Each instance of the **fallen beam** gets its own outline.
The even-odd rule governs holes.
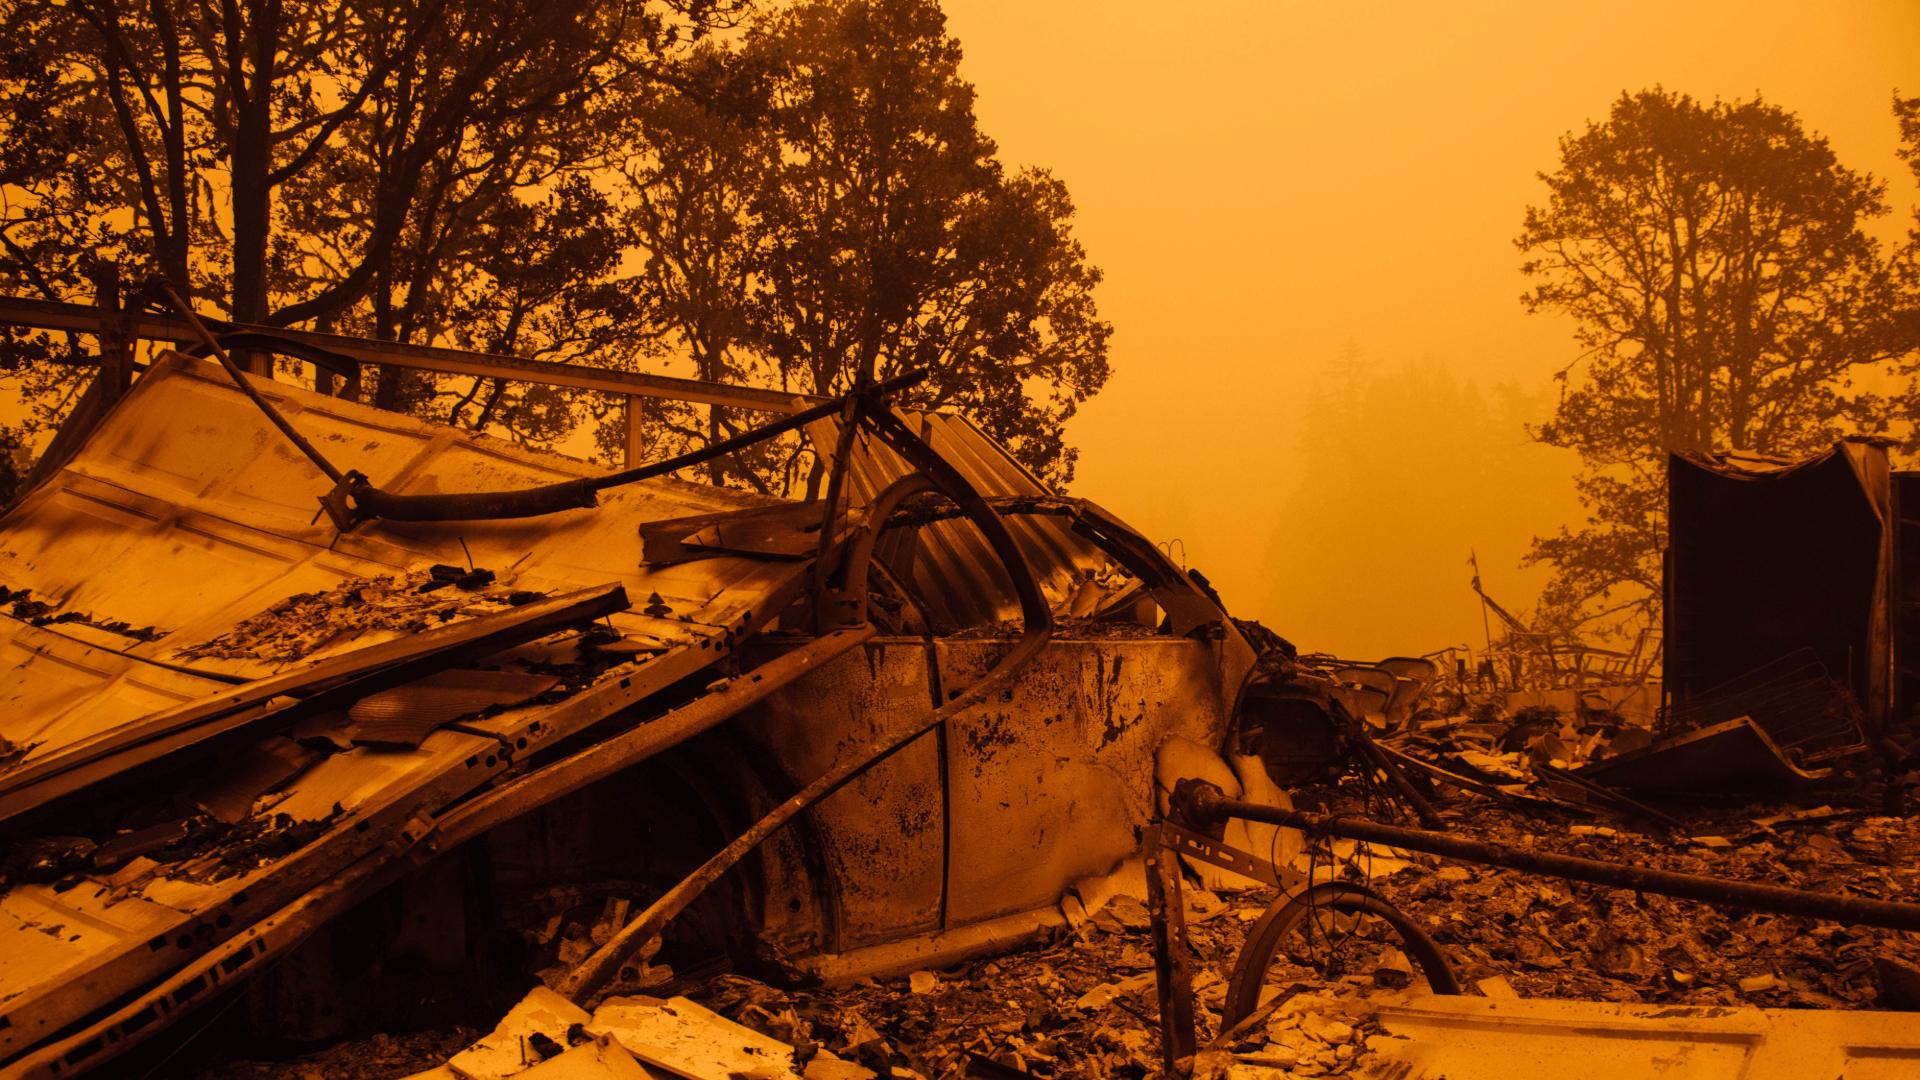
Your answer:
[[[1846,925],[1868,925],[1909,931],[1920,930],[1920,904],[1798,890],[1792,888],[1601,861],[1513,847],[1363,819],[1311,813],[1227,798],[1220,788],[1206,781],[1187,779],[1176,785],[1174,804],[1191,822],[1206,825],[1235,817],[1303,830],[1311,835],[1330,835],[1392,846],[1467,861],[1600,885],[1773,913],[1828,920]]]
[[[668,713],[501,784],[446,812],[437,825],[434,841],[437,846],[452,847],[564,795],[607,778],[714,727],[874,636],[875,629],[870,625],[823,635],[732,679],[721,682],[700,697]]]
[[[0,1068],[0,1080],[47,1080],[98,1066],[159,1033],[182,1016],[211,1002],[219,991],[261,971],[320,928],[427,860],[552,800],[628,768],[712,728],[871,638],[875,630],[870,626],[825,635],[717,685],[697,699],[574,754],[504,782],[443,813],[430,827],[409,827],[320,886],[185,965],[169,977],[88,1026]]]
[[[623,587],[609,584],[458,622],[322,660],[285,673],[254,680],[117,727],[0,774],[0,823],[15,819],[194,748],[207,748],[222,740],[331,709],[343,709],[363,697],[617,611],[629,606]]]
[[[795,412],[818,400],[802,394],[707,381],[559,363],[409,343],[381,341],[286,328],[208,320],[222,331],[270,336],[348,356],[358,361],[442,373],[553,385],[637,397],[649,397],[776,413]],[[99,307],[0,295],[0,324],[88,334],[100,333]],[[126,317],[135,338],[196,345],[200,338],[188,322],[176,316],[131,311]]]

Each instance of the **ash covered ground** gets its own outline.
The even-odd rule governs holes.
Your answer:
[[[1898,932],[1738,911],[1407,853],[1392,854],[1333,840],[1310,854],[1318,873],[1368,881],[1439,942],[1467,993],[1585,1000],[1834,1009],[1920,1007],[1920,946]],[[979,1059],[1039,1077],[1157,1076],[1160,1053],[1148,912],[1139,900],[1123,893],[1048,944],[943,970],[837,987],[779,987],[733,974],[674,984],[651,992],[684,996],[809,1054],[817,1048],[884,1074],[933,1078],[993,1074]],[[1511,807],[1473,795],[1442,806],[1448,832],[1512,845],[1679,871],[1891,899],[1920,899],[1920,822],[1881,814],[1879,791],[1858,784],[1794,800],[1678,810],[1681,830]],[[1233,1072],[1234,1077],[1339,1075],[1360,1070],[1382,1036],[1369,1014],[1378,1004],[1414,991],[1388,931],[1370,922],[1289,940],[1267,981],[1287,1001],[1268,1019],[1201,1060],[1195,1074]],[[391,1032],[275,1061],[221,1061],[202,1068],[204,1077],[294,1078],[402,1076],[439,1065],[481,1031]],[[1227,979],[1250,926],[1273,897],[1267,890],[1210,891],[1189,877],[1184,893],[1202,1046],[1218,1035]],[[1372,788],[1350,782],[1296,792],[1300,807],[1390,816]]]

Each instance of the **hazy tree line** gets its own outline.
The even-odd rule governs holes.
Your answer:
[[[1062,425],[1106,381],[1108,328],[1091,296],[1100,275],[1071,233],[1072,199],[1045,170],[1008,168],[974,119],[973,94],[935,0],[811,0],[786,6],[719,0],[13,0],[0,28],[0,291],[86,301],[102,264],[182,282],[200,307],[232,319],[622,368],[661,370],[820,394],[842,391],[860,374],[931,368],[916,404],[963,407],[1039,475],[1065,482],[1075,467]],[[374,404],[551,448],[593,423],[603,449],[622,444],[625,423],[600,394],[383,369],[362,390]],[[59,420],[92,371],[87,338],[6,331],[0,361],[33,408],[16,441]],[[792,440],[711,471],[711,480],[797,496],[819,481],[811,452]],[[704,406],[652,406],[640,417],[660,454],[742,429],[756,417]]]
[[[1552,417],[1531,432],[1544,443],[1577,450],[1583,467],[1575,483],[1588,520],[1535,541],[1529,560],[1550,564],[1555,573],[1540,606],[1546,622],[1570,626],[1581,612],[1637,599],[1636,619],[1657,619],[1665,525],[1664,467],[1669,451],[1731,451],[1791,457],[1808,455],[1849,434],[1890,438],[1898,461],[1920,450],[1920,210],[1903,244],[1882,244],[1868,230],[1869,223],[1890,213],[1887,182],[1839,163],[1825,138],[1806,129],[1793,112],[1764,100],[1704,102],[1657,88],[1620,96],[1607,116],[1561,138],[1559,168],[1543,176],[1547,201],[1527,209],[1518,243],[1534,286],[1522,299],[1528,310],[1571,316],[1580,352],[1557,374],[1562,389]],[[1920,182],[1920,99],[1894,95],[1903,158]]]

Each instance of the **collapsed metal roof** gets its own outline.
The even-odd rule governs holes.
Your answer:
[[[268,814],[326,823],[326,833],[296,856],[223,877],[204,867],[132,880],[122,871],[55,883],[16,883],[0,900],[0,1011],[0,1055],[15,1052],[147,981],[345,869],[361,853],[401,832],[410,818],[479,785],[508,767],[500,740],[535,749],[640,696],[633,683],[656,689],[709,665],[744,632],[767,621],[792,597],[807,568],[801,561],[712,552],[696,560],[656,566],[633,559],[636,524],[757,507],[768,500],[669,479],[647,481],[610,494],[600,511],[568,511],[537,520],[400,525],[377,522],[343,535],[315,516],[313,498],[327,479],[280,441],[218,367],[174,354],[153,366],[71,462],[0,520],[0,584],[45,606],[38,625],[6,619],[0,737],[22,749],[0,774],[1,783],[104,738],[127,736],[178,706],[231,689],[231,679],[258,680],[418,634],[397,629],[347,635],[293,658],[204,653],[203,646],[292,595],[316,593],[434,563],[500,567],[498,586],[483,596],[457,592],[448,626],[519,611],[500,598],[515,592],[559,594],[615,585],[648,606],[604,615],[635,655],[562,701],[506,709],[459,730],[436,729],[409,753],[355,746],[323,758],[291,780]],[[260,388],[338,459],[411,493],[529,485],[584,475],[587,466],[263,381]]]
[[[1167,612],[1159,633],[1210,658],[1195,688],[1212,702],[1196,719],[1217,728],[1253,655],[1223,612],[1148,542],[1093,506],[1056,497],[963,418],[892,412],[885,440],[858,419],[844,470],[847,504],[823,543],[821,508],[656,476],[601,492],[598,505],[506,520],[340,522],[315,507],[335,479],[268,423],[276,411],[344,475],[365,477],[382,498],[525,490],[597,476],[587,465],[260,378],[248,379],[263,408],[214,363],[164,354],[62,463],[0,520],[0,742],[0,828],[10,833],[9,877],[0,887],[0,1059],[9,1075],[60,1075],[95,1065],[241,977],[422,859],[707,730],[867,640],[866,557],[915,635],[971,628],[1020,640],[932,702],[928,720],[871,722],[876,742],[836,754],[826,772],[713,859],[717,874],[780,823],[941,721],[983,701],[1047,639],[1054,618]],[[588,985],[678,910],[669,893],[575,974]],[[737,659],[738,645],[775,624],[789,628],[772,653]],[[833,419],[812,430],[818,446],[841,445]],[[959,510],[914,501],[946,492]],[[1151,796],[1114,803],[1150,814]]]

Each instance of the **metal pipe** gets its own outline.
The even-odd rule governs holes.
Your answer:
[[[307,361],[323,371],[346,378],[358,377],[359,361],[348,355],[307,343],[272,334],[242,331],[217,334],[217,340],[222,347],[269,352]],[[202,355],[208,347],[204,343],[188,351],[189,355]]]
[[[932,481],[922,473],[913,473],[897,479],[877,495],[867,507],[867,525],[853,541],[847,555],[843,587],[848,596],[866,596],[868,578],[876,545],[883,532],[893,524],[894,512],[902,502],[915,495],[937,490]]]
[[[294,446],[302,452],[320,471],[337,484],[345,480],[345,474],[322,455],[255,389],[211,332],[168,282],[157,277],[152,284],[188,323],[242,392]]]
[[[930,369],[917,369],[883,380],[839,398],[820,403],[771,423],[742,433],[669,461],[630,469],[596,478],[593,482],[597,491],[649,478],[690,466],[799,428],[840,411],[850,402],[865,397],[876,403],[921,383],[930,375]]]
[[[822,505],[817,556],[811,573],[815,600],[815,631],[826,625],[824,605],[830,593],[828,586],[836,534],[834,523],[841,515],[840,505],[849,472],[849,456],[861,422],[862,400],[850,396],[838,421],[840,426],[833,455],[831,471]],[[814,446],[815,454],[819,453],[820,447]]]
[[[1176,788],[1175,803],[1197,822],[1210,823],[1239,818],[1433,854],[1445,857],[1611,887],[1779,914],[1822,919],[1849,925],[1868,925],[1910,931],[1920,930],[1920,904],[1815,892],[1535,851],[1355,818],[1317,814],[1227,798],[1220,788],[1202,780],[1182,780]]]
[[[844,409],[851,395],[810,407],[771,423],[670,459],[601,476],[566,481],[513,491],[430,494],[399,494],[383,491],[356,474],[349,482],[347,496],[355,514],[395,521],[460,521],[528,517],[596,505],[596,492],[677,472],[799,428]],[[881,398],[915,385],[927,377],[928,371],[920,370],[886,379],[859,393]]]

